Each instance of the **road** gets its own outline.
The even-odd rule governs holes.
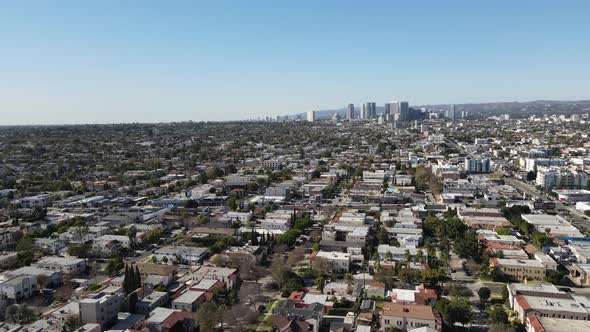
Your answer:
[[[535,187],[519,180],[511,178],[507,178],[505,181],[520,191],[534,197],[538,197],[551,200],[556,203],[556,210],[561,211],[566,211],[567,219],[572,222],[572,224],[580,229],[584,233],[589,236],[590,232],[590,219],[585,215],[571,206],[564,205],[560,202],[540,193]]]

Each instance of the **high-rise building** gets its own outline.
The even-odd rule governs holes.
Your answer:
[[[409,103],[406,101],[400,101],[399,104],[398,108],[399,110],[399,121],[408,121],[409,119]]]
[[[363,106],[363,108],[366,113],[366,117],[364,117],[362,118],[369,119],[376,118],[377,113],[376,110],[376,103],[374,102],[366,102]]]
[[[449,120],[454,121],[456,119],[455,110],[455,106],[456,105],[453,104],[449,105],[447,111],[446,116]]]
[[[368,119],[369,117],[369,111],[366,104],[363,104],[362,107],[360,117],[362,119]]]
[[[346,117],[348,121],[350,121],[354,119],[354,115],[355,113],[354,108],[354,104],[350,103],[349,102],[347,109],[347,117]]]
[[[307,121],[309,122],[313,122],[311,123],[315,122],[316,115],[316,111],[314,110],[310,111],[308,111],[307,114]]]

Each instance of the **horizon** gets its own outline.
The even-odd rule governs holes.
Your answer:
[[[0,65],[4,80],[0,83],[0,126],[196,122],[227,122],[304,113],[311,110],[333,110],[370,101],[408,100],[411,105],[429,105],[588,100],[586,79],[590,76],[590,45],[585,41],[590,29],[586,16],[590,3],[570,0],[566,4],[543,1],[476,3],[458,0],[441,3],[436,1],[348,3],[332,0],[319,3],[308,1],[278,3],[268,0],[251,3],[177,1],[173,5],[142,1],[142,7],[112,1],[82,5],[68,1],[4,4],[0,14],[3,60]]]

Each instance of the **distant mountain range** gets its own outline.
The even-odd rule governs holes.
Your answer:
[[[455,104],[456,111],[467,111],[474,115],[490,116],[507,113],[513,115],[517,115],[528,116],[534,114],[564,114],[583,113],[590,112],[590,100],[568,101],[542,100],[525,102],[496,102]],[[338,114],[343,117],[346,115],[346,107],[337,109],[321,110],[316,110],[316,119],[330,119],[334,114]],[[437,111],[443,111],[447,109],[448,104],[432,104],[430,105],[411,105],[410,107],[417,109],[424,108]],[[377,114],[382,114],[384,111],[384,106],[377,106]],[[307,113],[299,113],[291,116],[292,117],[300,116],[305,118]],[[361,110],[357,106],[355,109],[357,113]]]

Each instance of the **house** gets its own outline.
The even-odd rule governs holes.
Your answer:
[[[490,261],[490,266],[497,268],[502,275],[518,280],[541,280],[545,277],[546,269],[544,264],[535,259],[513,259],[491,258]]]
[[[273,317],[273,331],[290,331],[291,327],[295,331],[318,332],[323,318],[324,307],[322,304],[316,303],[314,305],[307,308],[298,308],[294,302],[290,300],[286,300],[280,304],[275,315]],[[305,330],[298,330],[301,328],[305,328]]]
[[[253,264],[259,264],[263,261],[267,254],[267,248],[263,246],[258,246],[247,245],[240,247],[234,246],[230,247],[221,253],[220,254],[224,259],[229,261],[233,259],[242,261],[246,262],[250,262]]]
[[[77,275],[85,271],[86,267],[85,260],[73,257],[67,257],[49,256],[41,259],[37,262],[31,265],[37,267],[44,269],[54,271],[62,271],[66,275]]]
[[[193,283],[197,283],[204,279],[213,280],[217,280],[225,283],[227,288],[233,288],[238,286],[239,281],[239,277],[238,270],[233,268],[227,268],[211,266],[200,266],[192,275]]]
[[[434,289],[429,289],[425,288],[424,284],[419,284],[421,285],[415,287],[415,289],[393,289],[387,293],[391,299],[392,303],[409,304],[419,304],[426,305],[437,300],[437,295]]]
[[[185,311],[190,312],[196,312],[200,304],[204,303],[206,299],[205,298],[205,293],[201,291],[188,290],[177,298],[172,301],[171,308],[173,309]]]
[[[185,311],[158,307],[149,313],[144,325],[148,331],[161,332],[172,332],[176,331],[191,332],[193,331],[193,318],[191,313]]]
[[[390,303],[385,301],[381,315],[381,326],[383,330],[390,327],[394,328],[398,328],[405,331],[421,327],[428,327],[440,331],[442,328],[442,320],[439,314],[429,305],[408,304]]]
[[[381,282],[369,282],[365,287],[365,293],[368,298],[376,299],[380,299],[384,297],[385,297],[385,284]]]

